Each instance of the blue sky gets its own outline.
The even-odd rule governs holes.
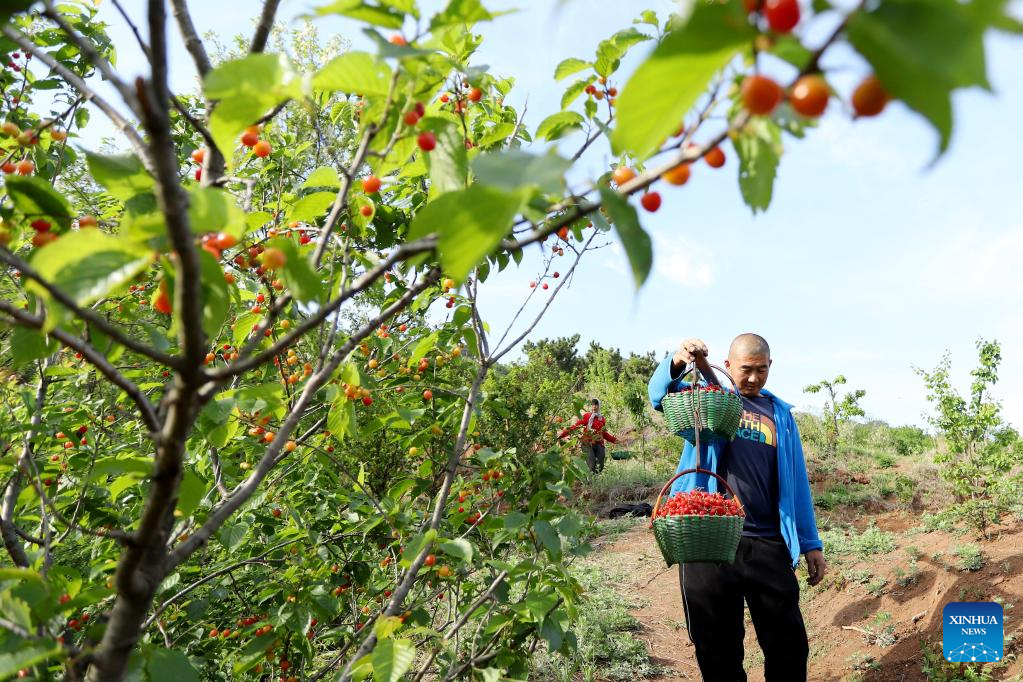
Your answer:
[[[1002,342],[1003,362],[998,395],[1008,420],[1023,425],[1023,397],[1009,389],[1023,382],[1023,322],[1019,316],[1023,285],[1014,270],[1023,255],[1023,214],[1020,210],[1018,159],[1023,158],[1023,139],[1014,133],[1023,104],[1023,40],[996,36],[988,41],[989,73],[995,94],[971,90],[955,97],[956,128],[949,152],[931,167],[937,138],[921,119],[896,102],[878,119],[854,122],[834,104],[806,140],[787,139],[771,209],[754,217],[740,200],[734,151],[725,146],[728,161],[722,170],[699,165],[685,188],[661,187],[664,203],[659,212],[642,216],[655,242],[655,269],[647,285],[636,294],[622,251],[615,245],[586,256],[571,286],[565,288],[533,336],[582,335],[582,349],[591,339],[626,351],[668,353],[684,336],[701,335],[720,365],[732,336],[745,330],[760,333],[770,341],[775,361],[769,387],[802,409],[818,409],[821,401],[801,393],[804,385],[842,373],[853,387],[866,389],[867,414],[898,423],[921,423],[927,407],[923,387],[912,366],[933,367],[947,348],[952,354],[954,380],[965,391],[976,357],[974,342],[980,336]],[[554,65],[567,56],[589,58],[598,43],[648,7],[664,16],[675,7],[672,2],[501,0],[487,6],[520,10],[480,29],[487,35],[477,59],[495,74],[517,78],[509,103],[519,107],[528,95],[527,124],[532,128],[556,109],[564,83],[553,82]],[[495,330],[503,329],[537,273],[538,254],[534,252],[516,269],[491,278],[481,294],[483,310]],[[260,2],[190,2],[200,31],[251,32],[246,17],[257,15]],[[138,52],[113,7],[103,2],[100,14],[111,24],[122,71],[133,76]],[[847,93],[866,70],[847,54],[837,52],[830,65],[840,69],[831,80],[839,92]],[[339,18],[318,21],[322,36],[338,33],[351,40],[355,49],[370,49],[356,24]],[[595,144],[572,179],[592,178],[614,161],[607,147]],[[178,44],[171,74],[176,89],[186,90],[195,82],[191,62]],[[281,18],[289,22],[317,3],[283,0]],[[650,47],[640,45],[619,74],[618,86]],[[560,147],[570,154],[579,140],[567,140]],[[820,32],[820,25],[797,29]]]

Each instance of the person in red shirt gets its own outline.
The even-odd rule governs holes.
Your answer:
[[[600,473],[604,467],[606,451],[603,441],[618,443],[616,437],[604,430],[606,425],[606,420],[600,411],[600,401],[594,397],[589,404],[589,411],[572,425],[563,430],[558,436],[560,440],[579,427],[584,427],[580,439],[582,450],[592,473]]]

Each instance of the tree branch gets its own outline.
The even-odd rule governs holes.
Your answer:
[[[38,432],[42,419],[42,408],[45,402],[50,379],[46,374],[46,369],[50,366],[51,360],[47,360],[44,364],[37,387],[33,412],[30,419],[29,429],[25,432],[21,453],[14,474],[6,487],[0,511],[0,534],[13,563],[17,566],[26,568],[30,565],[22,544],[18,541],[14,519],[14,513],[20,491],[19,486],[23,472],[28,472],[28,464],[33,454],[33,436]]]
[[[114,71],[112,65],[101,55],[92,42],[84,37],[68,24],[56,10],[51,0],[47,0],[42,15],[54,22],[67,36],[70,42],[74,44],[85,57],[120,94],[123,100],[136,115],[140,115],[139,102],[137,97],[128,84],[121,80]]]
[[[206,373],[210,379],[218,382],[231,377],[239,375],[268,361],[295,343],[298,339],[321,323],[342,306],[345,302],[364,290],[387,272],[394,263],[405,260],[414,255],[432,250],[435,246],[435,239],[426,239],[408,243],[398,248],[376,266],[362,275],[351,288],[322,307],[315,313],[296,325],[294,329],[282,336],[269,348],[258,355],[245,357],[263,337],[263,331],[271,326],[274,320],[286,303],[290,302],[290,297],[281,297],[263,322],[252,330],[252,340],[241,349],[239,359],[221,369]],[[204,386],[203,397],[210,391]]]
[[[251,497],[272,468],[278,461],[277,457],[318,390],[329,380],[333,373],[363,339],[369,336],[380,324],[407,307],[418,294],[439,280],[440,271],[433,269],[421,282],[404,293],[401,297],[370,320],[344,344],[335,353],[322,369],[310,376],[294,406],[250,476],[234,490],[230,498],[212,510],[203,526],[171,551],[166,561],[166,570],[171,571],[210,538],[235,511]]]
[[[174,16],[184,39],[187,50],[192,57],[200,77],[204,78],[208,72],[212,70],[212,65],[204,45],[194,25],[185,0],[171,0]]]
[[[87,322],[121,345],[160,364],[170,367],[177,367],[180,363],[178,359],[154,349],[131,337],[107,321],[107,319],[90,309],[81,307],[66,293],[40,275],[26,262],[5,248],[0,246],[0,259],[21,273],[24,277],[36,282],[42,287],[55,299],[68,309],[77,317]]]
[[[250,48],[250,53],[260,53],[264,51],[268,39],[271,31],[280,0],[265,0],[260,18],[255,31]]]
[[[159,430],[159,422],[153,405],[139,387],[125,377],[108,361],[106,357],[89,344],[58,327],[49,333],[64,345],[78,352],[108,379],[113,384],[125,392],[135,403],[146,426],[152,431]],[[36,329],[43,329],[44,319],[17,308],[6,301],[0,300],[0,309],[20,325]]]
[[[108,102],[93,91],[85,81],[38,46],[22,32],[8,24],[2,27],[2,33],[49,67],[83,96],[87,100],[92,101],[111,121],[127,140],[147,170],[153,174],[153,163],[146,145],[133,124],[128,121]]]

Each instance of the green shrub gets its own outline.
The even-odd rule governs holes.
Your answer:
[[[958,559],[956,566],[963,571],[976,571],[981,569],[986,563],[986,559],[980,547],[974,544],[963,544],[955,547],[953,553]]]
[[[896,535],[883,531],[872,525],[858,535],[854,529],[846,532],[839,529],[826,530],[821,534],[825,549],[830,554],[836,556],[853,555],[861,560],[873,555],[890,553],[896,549]]]

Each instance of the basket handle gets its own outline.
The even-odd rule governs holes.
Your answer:
[[[727,492],[742,506],[741,501],[724,478],[712,471],[698,467],[684,470],[675,474],[663,487],[657,497],[651,516],[651,526],[656,517],[662,498],[676,480],[682,476],[691,473],[702,473],[712,476],[722,483]]]
[[[717,365],[709,364],[709,366],[712,370],[716,370],[724,375],[732,385],[732,387],[736,394],[740,394],[736,383],[727,370]],[[690,372],[696,372],[698,369],[694,360],[694,362],[687,364],[680,378],[687,376]],[[696,376],[697,381],[692,385],[696,388],[699,384],[699,375]]]

